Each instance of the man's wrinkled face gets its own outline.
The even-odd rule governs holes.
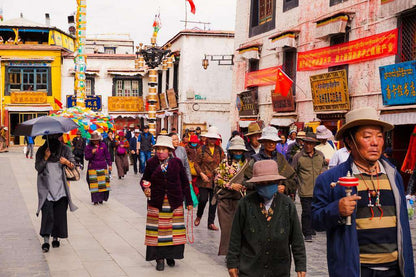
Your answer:
[[[277,142],[269,140],[262,140],[262,144],[263,144],[265,150],[269,152],[272,152],[277,149],[276,148]]]
[[[249,136],[250,144],[254,146],[256,149],[260,144],[261,143],[257,140],[261,137],[261,134],[254,134]]]
[[[308,153],[308,154],[313,152],[314,150],[314,146],[315,148],[316,144],[315,142],[305,141],[304,142],[303,147],[306,153]]]
[[[382,128],[379,126],[363,126],[358,129],[357,133],[353,136],[354,142],[351,137],[347,137],[348,144],[351,149],[351,154],[356,161],[367,162],[375,163],[381,156],[384,143],[384,136]]]

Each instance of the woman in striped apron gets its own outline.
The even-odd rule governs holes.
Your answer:
[[[157,260],[156,270],[160,271],[164,270],[164,259],[172,268],[175,264],[175,259],[183,259],[184,247],[186,240],[186,232],[184,218],[183,198],[186,198],[187,209],[192,213],[192,201],[189,183],[185,169],[180,159],[173,157],[172,152],[175,150],[173,146],[171,137],[163,136],[159,136],[154,147],[157,154],[147,161],[146,167],[141,182],[140,181],[143,190],[148,199],[145,245],[147,246],[146,255],[146,261]]]

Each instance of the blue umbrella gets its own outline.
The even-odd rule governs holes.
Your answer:
[[[73,120],[69,118],[61,117],[41,116],[43,117],[38,117],[24,122],[18,125],[14,132],[14,136],[34,136],[49,135],[54,134],[65,133],[74,129],[78,128],[78,126]]]

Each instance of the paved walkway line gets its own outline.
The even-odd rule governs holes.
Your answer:
[[[217,264],[207,255],[199,252],[187,244],[185,248],[185,259],[177,261],[177,265],[173,268],[165,267],[165,272],[158,272],[154,270],[155,262],[145,262],[144,232],[145,228],[145,216],[136,213],[113,198],[107,204],[96,206],[91,205],[90,196],[85,179],[71,183],[71,192],[74,202],[80,208],[73,213],[68,212],[69,238],[61,242],[61,247],[57,249],[51,248],[50,252],[45,254],[52,276],[164,276],[168,275],[173,276],[228,276],[225,267]],[[12,168],[27,208],[34,228],[37,234],[40,227],[40,218],[35,215],[37,205],[36,172],[34,168],[33,160],[28,160],[16,157],[11,157],[11,164],[20,165]]]

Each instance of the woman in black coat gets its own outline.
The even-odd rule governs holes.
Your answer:
[[[164,259],[166,259],[168,266],[175,266],[175,259],[183,259],[184,247],[186,240],[186,232],[184,218],[183,199],[186,199],[188,212],[192,212],[193,203],[191,197],[189,181],[181,161],[177,158],[173,157],[172,152],[174,150],[171,137],[163,136],[159,136],[155,145],[156,155],[147,161],[141,183],[142,188],[148,199],[146,230],[145,245],[147,245],[146,256],[146,261],[157,260],[156,270],[160,271],[164,270]],[[164,227],[162,230],[160,226]]]

